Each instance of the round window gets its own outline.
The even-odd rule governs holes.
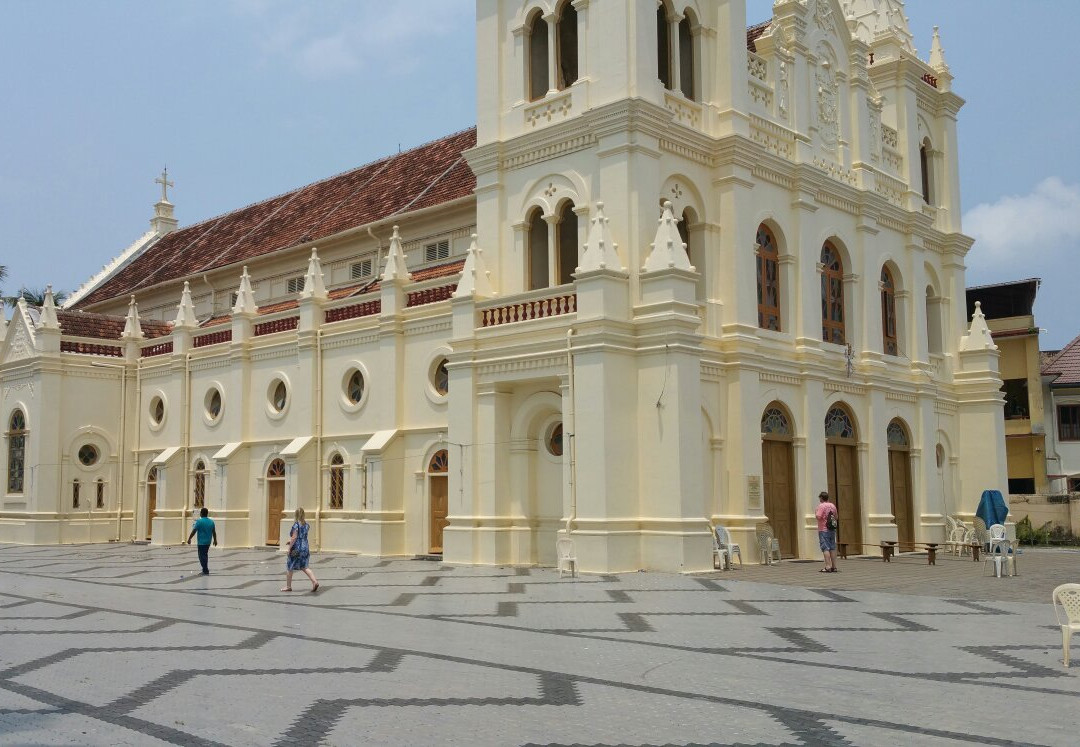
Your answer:
[[[283,412],[287,403],[287,388],[284,382],[279,379],[272,383],[270,389],[270,403],[273,409],[277,412]]]
[[[98,461],[99,457],[98,449],[94,446],[89,444],[85,444],[78,450],[78,458],[81,464],[85,466],[92,466]]]
[[[355,404],[359,404],[363,398],[366,385],[363,374],[360,370],[354,369],[348,378],[346,384],[346,395],[350,403]]]
[[[563,428],[562,423],[557,423],[549,430],[546,445],[548,451],[551,455],[559,457],[563,456]]]
[[[432,379],[432,386],[439,395],[446,395],[448,392],[449,384],[448,369],[447,371],[448,360],[444,358],[439,361],[433,372]]]
[[[216,388],[212,388],[207,393],[204,403],[207,417],[212,420],[216,420],[220,416],[222,408],[222,399],[220,391]]]
[[[152,398],[150,405],[150,418],[153,425],[160,425],[164,419],[165,413],[165,405],[163,400],[159,395]]]

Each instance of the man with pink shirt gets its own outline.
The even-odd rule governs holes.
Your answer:
[[[829,499],[829,494],[823,490],[819,495],[819,505],[816,510],[820,550],[823,552],[825,566],[819,572],[832,573],[837,572],[836,561],[838,514],[836,506]]]

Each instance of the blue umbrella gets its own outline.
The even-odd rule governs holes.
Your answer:
[[[1008,513],[1008,508],[1005,503],[1001,492],[997,490],[984,490],[981,497],[975,516],[983,520],[987,528],[995,524],[1004,524]]]

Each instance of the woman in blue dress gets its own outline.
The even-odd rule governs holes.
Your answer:
[[[310,527],[305,520],[305,513],[303,508],[297,508],[294,515],[294,520],[287,545],[288,551],[286,569],[286,586],[280,590],[286,592],[292,591],[292,578],[294,571],[300,570],[308,577],[312,584],[312,593],[317,592],[319,584],[314,574],[308,567],[310,556],[308,537]]]

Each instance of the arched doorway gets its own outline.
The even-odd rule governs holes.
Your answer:
[[[448,455],[447,450],[443,449],[436,452],[429,461],[428,470],[430,519],[429,552],[435,554],[441,554],[443,550],[443,532],[448,523]]]
[[[791,418],[786,409],[775,401],[764,410],[761,420],[763,487],[764,510],[778,540],[784,557],[797,557],[798,549],[793,448],[794,431]]]
[[[911,484],[910,455],[910,441],[907,430],[901,420],[898,418],[891,421],[887,428],[887,437],[891,503],[892,511],[898,532],[898,539],[901,550],[912,550],[915,539],[914,532],[914,514]]]
[[[285,501],[285,465],[282,459],[276,459],[271,462],[266,472],[267,494],[267,532],[266,545],[280,545],[280,522],[284,513]]]
[[[146,500],[147,504],[146,523],[146,540],[152,539],[152,521],[156,513],[156,500],[158,473],[158,468],[155,466],[148,471],[146,482]]]
[[[862,542],[861,521],[861,498],[859,492],[859,482],[857,452],[857,433],[852,415],[844,405],[836,404],[828,410],[825,420],[826,449],[828,488],[831,499],[836,504],[839,516],[838,541],[858,546]]]

